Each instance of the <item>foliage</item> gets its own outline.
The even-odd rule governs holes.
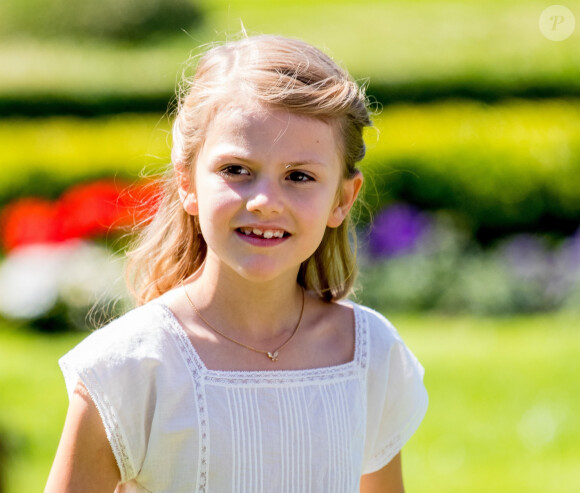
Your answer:
[[[143,41],[159,34],[173,35],[181,29],[189,29],[200,20],[200,12],[194,3],[187,0],[28,0],[24,2],[18,1],[3,2],[3,22],[0,26],[0,35],[28,34],[38,38],[49,36],[119,41]]]
[[[572,236],[553,246],[543,236],[528,234],[511,236],[484,250],[479,246],[445,213],[430,214],[405,204],[395,204],[382,212],[369,230],[361,259],[362,302],[379,310],[390,312],[432,310],[456,314],[467,313],[485,315],[498,315],[566,309],[580,313],[580,229]]]
[[[430,397],[429,408],[424,422],[403,451],[403,465],[407,490],[411,492],[439,491],[452,492],[525,491],[531,493],[551,491],[573,491],[578,482],[578,455],[580,399],[573,376],[580,373],[578,320],[560,315],[498,319],[486,319],[398,315],[390,318],[426,369],[425,381]],[[5,405],[0,406],[0,428],[6,431],[9,452],[7,493],[42,491],[55,453],[66,410],[67,400],[64,382],[56,364],[56,360],[83,338],[85,334],[73,333],[42,335],[19,326],[2,324],[0,328],[0,394]]]
[[[365,196],[372,211],[377,211],[394,199],[413,203],[423,208],[451,210],[462,219],[467,227],[482,238],[498,236],[509,231],[549,231],[569,234],[577,228],[580,221],[580,196],[577,185],[580,181],[580,103],[576,100],[551,100],[530,102],[516,100],[494,105],[462,101],[419,105],[394,105],[387,107],[377,121],[380,134],[378,142],[372,132],[368,135],[369,151],[363,169],[370,179]]]
[[[29,195],[55,199],[68,187],[76,183],[97,178],[116,176],[119,182],[134,181],[140,172],[155,173],[164,167],[169,160],[168,133],[168,122],[159,116],[124,114],[94,119],[56,117],[44,119],[20,119],[0,120],[0,140],[3,144],[0,153],[3,165],[3,177],[0,183],[0,206],[16,198]]]
[[[174,37],[139,46],[119,46],[103,43],[72,43],[48,39],[10,36],[0,43],[0,65],[4,68],[0,84],[0,107],[16,111],[57,111],[60,103],[66,111],[95,110],[94,103],[122,108],[119,93],[135,103],[140,98],[157,112],[159,98],[150,99],[152,93],[170,98],[180,66],[199,45],[226,39],[226,33],[239,33],[241,20],[248,32],[273,32],[302,38],[324,48],[345,65],[359,78],[370,78],[371,92],[384,102],[400,99],[423,101],[457,94],[489,100],[512,95],[548,97],[580,94],[580,66],[576,48],[580,31],[562,43],[548,41],[538,30],[538,17],[547,4],[539,0],[475,1],[460,3],[451,0],[335,2],[330,6],[328,1],[233,2],[208,0],[197,3],[204,13],[205,24]],[[0,18],[9,19],[8,10],[29,7],[33,16],[40,11],[34,7],[37,2],[8,0],[0,3]],[[566,5],[577,13],[580,3],[573,0]],[[39,105],[28,105],[30,98],[37,100]]]

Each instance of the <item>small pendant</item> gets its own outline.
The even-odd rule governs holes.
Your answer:
[[[268,351],[267,354],[271,361],[273,361],[273,362],[278,360],[278,351],[276,351],[273,353],[272,353]]]

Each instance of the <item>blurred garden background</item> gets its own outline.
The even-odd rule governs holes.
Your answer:
[[[171,100],[187,59],[200,44],[222,41],[240,33],[240,21],[249,34],[267,32],[299,37],[321,47],[366,84],[375,109],[374,128],[367,133],[367,156],[361,167],[367,177],[359,220],[361,278],[357,298],[388,316],[425,367],[431,404],[424,423],[403,452],[407,492],[580,492],[580,149],[580,28],[564,41],[552,41],[542,33],[540,16],[550,3],[534,0],[285,1],[242,0],[4,0],[0,5],[0,444],[0,491],[11,493],[41,491],[49,471],[64,420],[68,400],[56,360],[107,317],[129,309],[121,272],[128,225],[154,211],[156,191],[149,178],[169,162]],[[580,0],[564,4],[580,19]],[[542,29],[562,29],[556,17]]]

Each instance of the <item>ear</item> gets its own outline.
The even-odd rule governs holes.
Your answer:
[[[355,175],[351,178],[343,180],[340,189],[339,198],[338,202],[333,209],[330,214],[327,222],[327,226],[333,228],[339,227],[345,219],[356,199],[363,183],[363,175],[357,170]]]
[[[191,168],[181,165],[175,165],[174,168],[178,189],[179,196],[184,209],[187,213],[193,216],[198,215],[198,205],[196,192]]]

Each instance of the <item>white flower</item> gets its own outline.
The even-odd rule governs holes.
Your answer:
[[[56,303],[58,299],[58,289],[61,272],[65,269],[67,258],[73,246],[69,244],[56,245],[36,244],[21,247],[11,252],[0,267],[0,312],[9,318],[30,319],[38,317],[49,311]]]
[[[102,306],[127,298],[122,285],[122,260],[113,254],[105,247],[81,241],[75,240],[69,242],[54,244],[40,244],[23,246],[11,252],[0,266],[0,314],[8,318],[17,319],[33,319],[43,316],[51,310],[60,299],[71,311],[87,311],[96,303]]]
[[[71,251],[66,270],[61,273],[59,285],[59,293],[65,304],[77,307],[89,307],[96,303],[105,304],[125,296],[125,292],[122,286],[122,275],[123,267],[121,258],[115,255],[104,247],[95,244],[81,243],[78,247]]]

